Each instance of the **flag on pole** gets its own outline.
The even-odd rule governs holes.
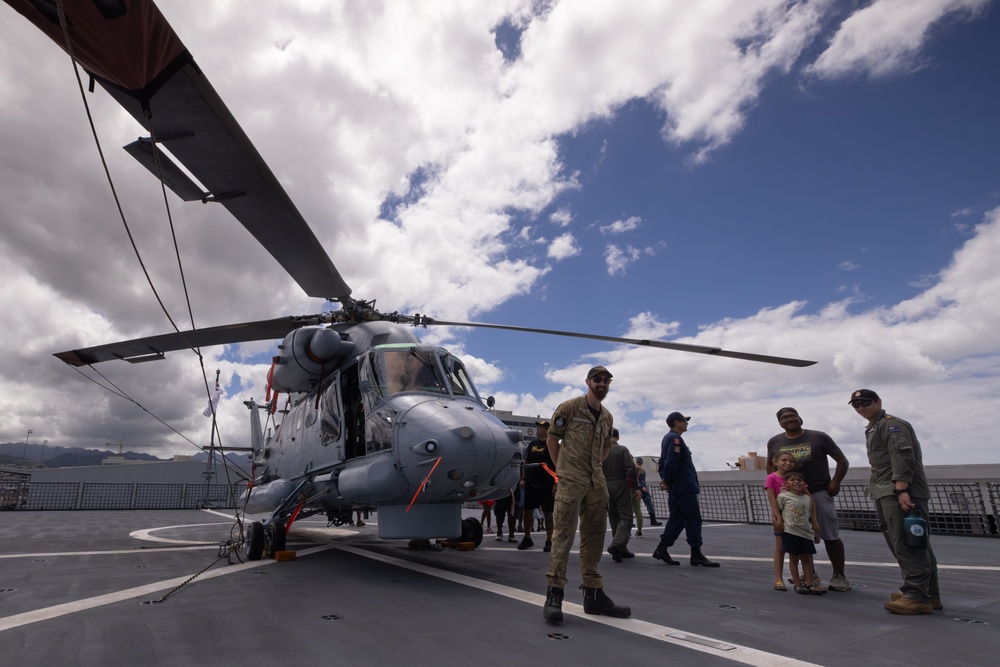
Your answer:
[[[214,409],[218,404],[221,393],[221,389],[219,383],[218,376],[217,374],[213,395],[211,399],[209,399],[208,405],[203,412],[204,416],[208,417],[212,416]]]

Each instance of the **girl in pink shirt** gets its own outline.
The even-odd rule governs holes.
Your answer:
[[[765,488],[772,515],[772,524],[775,537],[775,547],[773,556],[774,572],[775,577],[773,586],[774,590],[783,591],[787,590],[783,581],[784,559],[784,552],[782,548],[782,534],[784,530],[782,514],[777,505],[777,497],[781,492],[785,483],[785,475],[794,470],[796,463],[794,456],[789,452],[778,452],[772,459],[775,471],[767,476],[765,483]]]

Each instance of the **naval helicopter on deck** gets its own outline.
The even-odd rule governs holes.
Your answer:
[[[461,519],[462,503],[503,496],[518,483],[522,452],[519,431],[506,426],[491,411],[491,401],[482,399],[462,361],[444,348],[420,343],[412,328],[436,325],[489,328],[585,338],[792,366],[807,366],[815,362],[693,345],[496,324],[441,321],[420,314],[381,313],[372,302],[357,299],[285,191],[169,24],[151,0],[65,0],[61,5],[45,0],[4,0],[57,43],[150,133],[124,148],[184,201],[221,204],[258,240],[309,296],[326,299],[340,307],[327,312],[187,331],[62,352],[55,355],[75,367],[122,359],[134,363],[163,359],[165,353],[200,346],[282,339],[268,376],[268,394],[261,405],[249,400],[254,474],[244,498],[245,511],[268,518],[250,523],[242,540],[250,560],[284,549],[286,529],[297,518],[323,513],[338,526],[358,507],[377,508],[379,537],[390,539],[460,538],[480,542],[483,528],[476,519]],[[274,433],[265,438],[260,423],[260,407],[275,411],[278,394],[288,394],[288,408]],[[165,147],[201,184],[193,180],[159,148]]]

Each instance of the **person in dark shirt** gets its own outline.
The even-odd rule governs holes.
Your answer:
[[[784,407],[777,411],[777,419],[784,431],[770,438],[767,444],[767,473],[774,472],[774,457],[781,452],[790,453],[796,461],[795,470],[803,474],[815,505],[819,527],[818,535],[823,540],[833,571],[828,588],[835,591],[848,591],[852,585],[845,575],[845,548],[840,536],[834,498],[838,495],[841,483],[849,468],[848,459],[830,436],[821,431],[803,429],[803,421],[794,407]],[[832,478],[829,470],[828,457],[837,464]]]
[[[532,511],[539,507],[543,513],[546,538],[543,552],[551,552],[551,537],[552,539],[555,478],[555,465],[552,460],[546,444],[548,428],[550,424],[548,420],[536,421],[537,438],[528,445],[521,473],[520,487],[524,494],[523,517],[522,521],[524,533],[524,537],[518,546],[518,550],[525,550],[535,546],[531,537],[531,528],[533,524]]]

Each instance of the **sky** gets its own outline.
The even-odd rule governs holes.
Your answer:
[[[482,393],[516,414],[550,416],[559,402],[583,393],[587,368],[602,363],[615,375],[606,404],[633,454],[658,454],[668,412],[679,410],[693,417],[686,439],[701,470],[721,470],[777,433],[776,409],[794,405],[808,427],[829,432],[855,467],[865,467],[864,421],[846,404],[853,389],[876,389],[888,411],[914,424],[927,465],[1000,462],[992,417],[1000,406],[1000,39],[1000,9],[990,0],[741,0],[620,2],[497,0],[441,2],[164,2],[161,10],[271,167],[359,299],[376,299],[381,311],[689,343],[817,361],[805,369],[532,334],[434,327],[416,332],[426,342],[444,345],[464,359]],[[224,446],[248,445],[247,399],[262,400],[274,341],[206,350],[203,365],[191,352],[148,364],[105,363],[97,368],[145,409],[112,394],[52,356],[54,352],[171,331],[132,251],[107,182],[69,58],[7,5],[0,2],[0,305],[4,313],[0,442],[48,441],[48,447],[123,445],[158,456],[195,453],[211,439],[204,378],[221,371],[220,437]],[[308,297],[223,209],[168,197],[189,296],[183,290],[159,184],[120,149],[143,130],[100,89],[86,95],[128,224],[171,317],[189,326],[186,297],[199,327],[321,311],[324,301]]]

